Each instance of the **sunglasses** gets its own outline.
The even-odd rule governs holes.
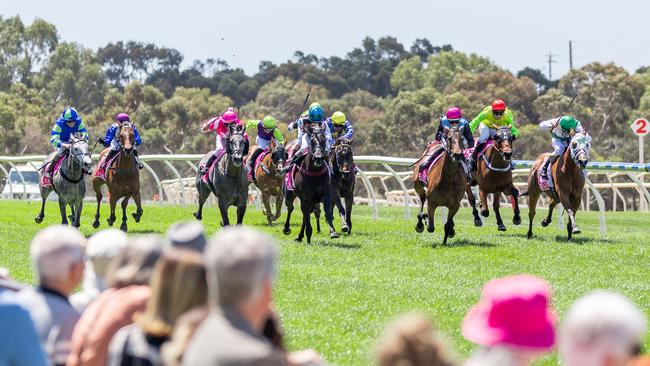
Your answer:
[[[493,114],[496,116],[502,116],[504,113],[504,111],[493,111]]]

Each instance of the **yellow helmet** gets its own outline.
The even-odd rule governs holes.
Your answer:
[[[343,125],[346,121],[347,120],[345,115],[343,112],[339,111],[338,111],[334,113],[331,118],[333,123],[339,125]]]

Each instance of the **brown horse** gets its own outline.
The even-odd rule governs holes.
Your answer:
[[[262,201],[264,205],[264,214],[267,218],[268,225],[271,226],[273,222],[279,219],[284,198],[281,189],[284,176],[282,169],[288,157],[283,145],[280,144],[273,138],[268,148],[269,152],[262,159],[259,165],[255,167],[254,178],[255,184],[262,193]],[[270,200],[271,197],[275,197],[275,214],[272,212]]]
[[[576,133],[572,138],[569,146],[560,158],[556,160],[551,167],[551,173],[550,177],[553,181],[553,186],[556,193],[545,192],[551,199],[547,216],[541,223],[544,228],[551,223],[553,211],[557,203],[561,203],[568,214],[570,219],[567,225],[568,240],[571,240],[573,234],[577,234],[581,232],[577,225],[575,215],[580,206],[582,194],[585,183],[584,170],[589,160],[590,143],[591,139],[586,133]],[[544,159],[549,155],[545,153],[538,156],[534,163],[528,178],[528,191],[523,194],[528,194],[529,218],[529,229],[527,235],[529,239],[533,236],[532,224],[536,211],[536,205],[541,193],[537,177],[544,161]]]
[[[133,129],[130,124],[124,123],[120,129],[118,136],[121,148],[120,152],[106,171],[106,181],[96,176],[93,177],[93,189],[96,194],[97,204],[97,208],[93,225],[94,229],[99,227],[100,209],[101,201],[103,197],[101,190],[102,185],[106,184],[110,195],[109,199],[111,214],[107,221],[110,227],[116,221],[115,211],[116,205],[118,200],[123,197],[121,204],[122,210],[122,222],[120,229],[127,232],[127,220],[126,209],[130,198],[133,198],[136,205],[136,212],[131,215],[138,223],[143,213],[141,202],[139,171],[136,163],[134,151],[135,145]],[[100,155],[100,161],[109,152],[110,148],[106,148]]]
[[[453,217],[458,211],[464,191],[466,177],[460,164],[464,147],[464,142],[461,130],[457,127],[446,130],[446,137],[443,144],[443,156],[434,162],[428,173],[428,184],[426,188],[419,178],[419,165],[422,159],[415,164],[413,173],[414,187],[421,201],[421,205],[416,228],[416,232],[422,232],[424,228],[422,220],[428,221],[428,232],[434,232],[434,215],[436,207],[443,206],[448,208],[447,222],[444,227],[445,231],[443,245],[447,243],[448,238],[453,238],[455,234]],[[426,200],[428,209],[426,214],[422,211]],[[432,148],[431,144],[428,148]]]
[[[503,222],[499,211],[501,194],[510,195],[514,213],[513,220],[513,224],[518,225],[521,223],[520,211],[518,203],[519,192],[513,185],[511,160],[514,140],[510,127],[500,127],[497,131],[494,137],[494,143],[486,150],[485,154],[478,157],[477,168],[474,179],[478,184],[480,199],[481,215],[488,218],[489,214],[487,202],[487,195],[493,193],[493,207],[495,214],[499,231],[503,231],[507,230]],[[482,226],[482,221],[478,215],[478,211],[476,207],[476,200],[471,190],[469,183],[466,187],[467,196],[473,212],[475,226]]]

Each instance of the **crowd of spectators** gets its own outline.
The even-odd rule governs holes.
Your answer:
[[[100,231],[87,240],[78,230],[65,226],[51,226],[38,232],[32,241],[30,250],[37,286],[23,286],[4,280],[0,283],[0,326],[3,336],[0,346],[0,365],[136,366],[179,365],[326,365],[327,361],[314,350],[288,351],[284,345],[281,321],[272,304],[278,261],[278,248],[270,236],[246,227],[226,227],[208,241],[199,222],[185,222],[172,225],[166,236],[127,236],[119,230]],[[460,326],[463,337],[477,346],[468,358],[462,363],[426,315],[414,313],[404,315],[388,326],[376,345],[375,362],[380,366],[460,365],[475,366],[524,366],[557,348],[563,366],[649,366],[650,361],[640,355],[647,325],[643,312],[627,298],[617,293],[596,291],[576,300],[559,324],[553,307],[551,286],[541,278],[529,275],[515,275],[491,280],[484,286],[478,302],[469,310]]]

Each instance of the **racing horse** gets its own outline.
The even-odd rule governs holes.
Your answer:
[[[354,192],[356,176],[356,169],[353,158],[352,139],[341,138],[336,141],[332,147],[332,151],[330,155],[330,160],[332,168],[332,175],[331,179],[333,204],[337,207],[342,223],[341,232],[351,234],[352,226],[351,217],[354,198]],[[342,197],[345,201],[345,207],[343,206]]]
[[[264,207],[264,215],[266,216],[268,225],[272,226],[273,222],[279,219],[284,198],[281,187],[284,175],[283,170],[284,164],[288,157],[283,145],[278,143],[275,139],[271,139],[271,142],[268,148],[268,152],[263,152],[258,159],[259,163],[253,162],[254,169],[253,178],[255,184],[262,194],[262,200]],[[275,197],[275,214],[272,212],[270,198]]]
[[[89,173],[92,163],[87,141],[77,136],[71,136],[71,146],[58,161],[51,161],[53,152],[47,157],[42,169],[39,184],[42,202],[40,213],[35,218],[35,223],[41,223],[45,215],[44,210],[47,198],[53,190],[58,194],[61,219],[61,224],[68,225],[68,218],[74,227],[80,227],[80,220],[86,188],[84,179],[85,175]],[[47,169],[48,160],[50,164],[60,164],[60,168],[53,173],[51,183],[44,185],[44,176]],[[70,216],[66,214],[67,205],[70,205]]]
[[[331,181],[325,154],[326,139],[321,125],[309,126],[308,137],[310,141],[310,150],[300,163],[290,169],[283,185],[283,190],[287,212],[287,216],[284,226],[283,233],[288,236],[291,232],[290,225],[290,220],[294,207],[294,201],[297,196],[300,201],[300,206],[303,216],[300,232],[295,240],[301,242],[306,233],[307,243],[311,243],[312,229],[310,218],[311,213],[315,211],[321,202],[325,212],[325,219],[330,228],[330,237],[335,239],[339,236],[333,226],[333,213],[331,195]]]
[[[228,214],[228,209],[231,205],[236,207],[236,224],[241,226],[246,211],[248,194],[248,180],[244,164],[246,141],[244,134],[245,130],[242,125],[231,124],[226,138],[227,143],[224,151],[215,160],[208,173],[207,183],[204,181],[201,173],[197,171],[196,186],[199,196],[199,209],[193,214],[196,219],[201,220],[203,205],[212,192],[217,198],[221,219],[221,227],[230,225]],[[201,165],[205,164],[212,151],[203,157]]]
[[[501,194],[503,194],[511,196],[511,203],[514,211],[513,224],[518,225],[521,223],[520,211],[518,202],[519,192],[513,185],[511,160],[512,156],[514,137],[509,126],[498,128],[491,144],[487,146],[484,153],[479,155],[477,163],[477,171],[474,176],[474,180],[478,183],[480,200],[481,214],[484,217],[489,217],[489,212],[487,201],[487,195],[493,193],[493,208],[496,218],[498,230],[502,232],[506,230],[499,211]],[[476,200],[471,190],[471,186],[467,183],[466,190],[468,200],[472,208],[475,226],[482,226],[482,222],[479,216],[476,206]]]
[[[421,200],[420,211],[417,216],[418,220],[415,228],[417,232],[422,232],[424,228],[423,220],[428,222],[427,231],[434,233],[434,214],[437,207],[444,206],[448,208],[447,222],[444,227],[443,245],[447,243],[448,238],[453,238],[455,234],[453,219],[459,208],[464,191],[466,177],[461,164],[463,154],[464,144],[462,131],[455,126],[445,130],[445,137],[443,141],[437,143],[442,145],[443,151],[433,162],[427,173],[427,185],[425,185],[420,178],[419,166],[422,162],[422,158],[414,165],[413,178],[415,190]],[[428,147],[428,151],[436,146],[435,142]],[[425,201],[427,205],[427,213],[423,213]]]
[[[100,227],[100,207],[103,196],[100,188],[105,184],[107,186],[109,194],[110,215],[107,221],[108,225],[112,226],[116,219],[115,213],[117,202],[121,197],[122,219],[120,229],[126,232],[128,228],[127,223],[127,215],[126,210],[130,199],[133,198],[136,205],[136,212],[131,214],[137,224],[139,223],[143,212],[141,204],[140,181],[139,171],[135,157],[135,140],[133,128],[130,123],[124,122],[119,131],[118,137],[121,150],[106,169],[105,178],[98,175],[99,162],[93,175],[93,189],[96,195],[97,207],[93,224],[94,229]],[[105,155],[109,153],[110,148],[107,148],[101,153],[99,161],[101,162]]]
[[[550,169],[549,179],[552,179],[553,188],[544,191],[551,200],[548,211],[547,217],[542,220],[541,224],[544,228],[551,223],[553,211],[556,205],[560,202],[568,214],[569,218],[567,225],[567,239],[571,241],[573,234],[582,233],[577,224],[575,216],[580,206],[585,180],[585,169],[589,161],[589,156],[591,145],[591,138],[586,132],[573,134],[569,146],[560,158],[553,163]],[[545,153],[539,155],[534,163],[528,178],[528,191],[522,194],[528,195],[529,217],[529,227],[527,235],[529,239],[533,236],[532,224],[536,211],[536,205],[542,191],[540,187],[539,178],[540,170],[549,154]]]

